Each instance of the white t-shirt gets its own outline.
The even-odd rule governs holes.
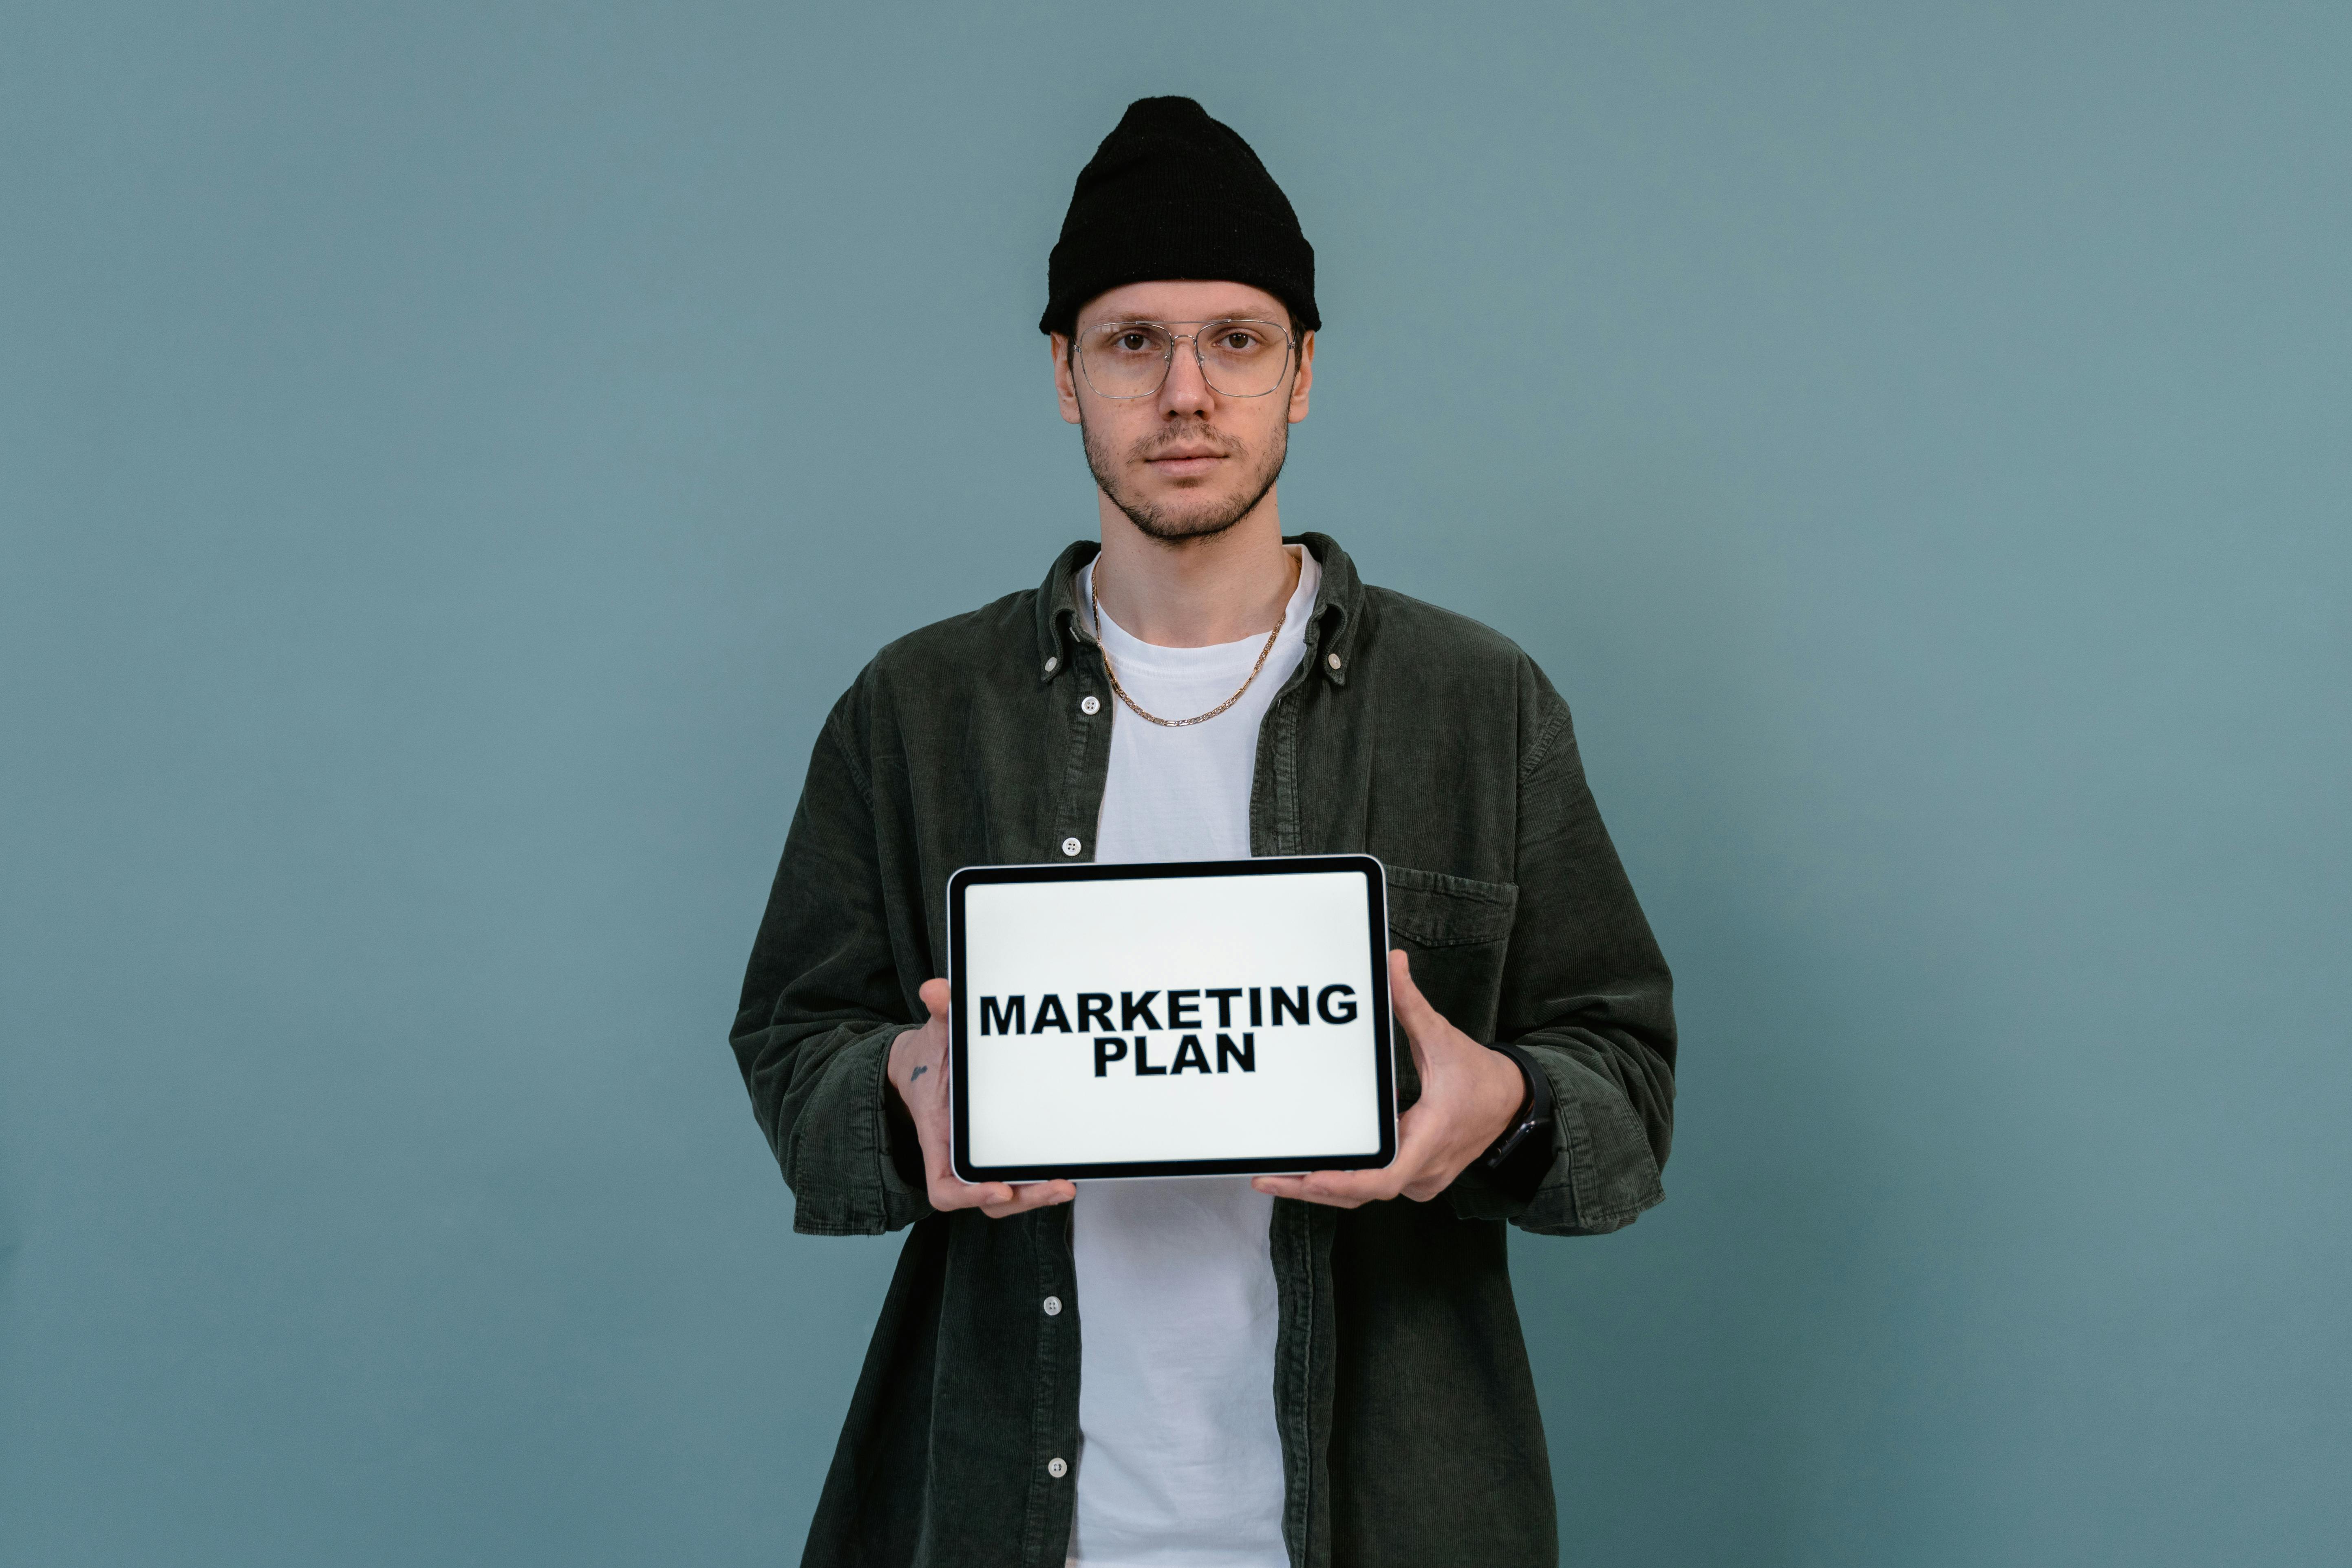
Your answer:
[[[1268,1247],[1273,1200],[1239,1177],[1081,1183],[1072,1214],[1076,1292],[1081,1317],[1080,1453],[1071,1561],[1087,1568],[1288,1568],[1280,1528],[1285,1482],[1272,1385],[1278,1304]],[[1116,717],[1096,846],[1099,863],[1238,858],[1250,855],[1249,808],[1260,721],[1303,657],[1305,630],[1319,583],[1319,563],[1296,545],[1301,574],[1266,665],[1234,707],[1203,724],[1177,730],[1147,723],[1110,698]],[[1123,688],[1150,713],[1181,719],[1217,706],[1247,677],[1265,637],[1191,649],[1143,644],[1107,618],[1097,634]],[[1092,580],[1090,565],[1076,584],[1083,604]]]

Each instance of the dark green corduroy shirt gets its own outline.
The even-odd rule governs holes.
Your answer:
[[[1430,1003],[1472,1037],[1528,1047],[1555,1089],[1554,1163],[1530,1200],[1463,1176],[1441,1199],[1339,1209],[1278,1199],[1270,1240],[1281,1310],[1273,1380],[1286,1474],[1285,1541],[1300,1568],[1510,1568],[1555,1563],[1556,1528],[1549,1461],[1507,1274],[1505,1221],[1553,1236],[1610,1232],[1657,1202],[1671,1130],[1675,1041],[1668,973],[1587,790],[1567,706],[1524,653],[1480,624],[1361,582],[1333,540],[1301,535],[1323,567],[1304,658],[1261,723],[1250,812],[1254,854],[1370,852],[1388,868],[1391,930]],[[1065,1205],[1000,1220],[928,1205],[912,1131],[883,1075],[891,1039],[928,1016],[917,987],[943,971],[945,880],[960,866],[1090,858],[1108,759],[1114,709],[1100,652],[1083,627],[1073,577],[1098,547],[1083,542],[1064,552],[1041,586],[907,636],[879,652],[824,721],[752,955],[732,1039],[757,1116],[795,1197],[798,1231],[848,1236],[910,1226],[805,1548],[814,1568],[1061,1568],[1074,1513],[1082,1322]],[[1418,1098],[1418,1080],[1401,1037],[1396,1055],[1401,1107]]]

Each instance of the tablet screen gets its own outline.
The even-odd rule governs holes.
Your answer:
[[[950,881],[954,1166],[964,1181],[1191,1175],[1380,1167],[1393,1157],[1395,1112],[1389,1047],[1384,877],[1376,859],[1349,855],[1146,865],[969,868]]]

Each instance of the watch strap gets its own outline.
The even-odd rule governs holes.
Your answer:
[[[1549,1076],[1527,1048],[1506,1042],[1492,1042],[1490,1047],[1510,1058],[1519,1068],[1528,1090],[1519,1111],[1501,1136],[1475,1163],[1500,1185],[1517,1194],[1531,1196],[1552,1163],[1555,1151],[1552,1132],[1554,1099]]]

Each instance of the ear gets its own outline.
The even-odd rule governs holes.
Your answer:
[[[1053,356],[1055,379],[1061,416],[1066,423],[1076,425],[1082,421],[1071,356],[1071,339],[1066,334],[1055,332],[1048,335]]]
[[[1316,339],[1315,333],[1310,331],[1301,337],[1297,352],[1297,365],[1289,399],[1287,416],[1289,422],[1294,424],[1304,420],[1308,413]]]

